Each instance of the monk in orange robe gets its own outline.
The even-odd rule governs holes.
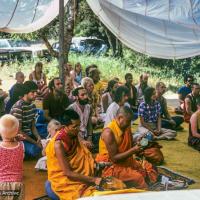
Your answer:
[[[102,178],[94,177],[94,168],[95,163],[91,153],[89,151],[84,145],[79,142],[78,138],[78,134],[80,126],[80,122],[79,115],[75,111],[71,110],[66,110],[64,113],[64,118],[66,126],[59,130],[56,134],[51,140],[47,146],[46,151],[47,158],[48,178],[51,184],[52,189],[59,198],[61,200],[73,200],[79,198],[83,196],[88,196],[92,195],[95,190],[96,192],[95,186],[101,184]]]
[[[125,182],[130,186],[133,186],[137,188],[148,189],[148,183],[154,183],[157,181],[158,173],[150,163],[146,161],[140,162],[134,159],[133,154],[139,153],[142,149],[140,145],[133,146],[132,140],[131,127],[131,121],[133,114],[131,109],[127,107],[121,107],[118,111],[115,119],[103,130],[99,143],[99,153],[96,158],[96,162],[110,162],[113,164],[105,168],[102,173],[102,177],[113,176]]]

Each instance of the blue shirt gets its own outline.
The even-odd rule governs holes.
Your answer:
[[[151,105],[147,104],[144,102],[142,102],[139,106],[138,111],[138,115],[144,118],[144,121],[147,123],[157,123],[159,115],[161,114],[161,107],[159,102],[158,101],[154,101]]]
[[[182,86],[182,87],[178,89],[178,94],[181,94],[183,98],[184,100],[185,98],[188,94],[192,92],[191,89],[191,88],[184,86]]]

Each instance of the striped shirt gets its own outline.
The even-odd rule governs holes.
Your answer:
[[[31,135],[32,123],[35,120],[36,116],[36,108],[35,104],[26,102],[22,99],[21,99],[15,103],[11,109],[10,114],[14,115],[19,121],[21,124],[21,131],[27,134],[27,135]]]

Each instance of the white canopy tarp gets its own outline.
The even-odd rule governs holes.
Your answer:
[[[87,0],[87,1],[92,9],[99,18],[110,30],[117,37],[127,46],[134,50],[148,55],[154,57],[169,59],[170,58],[184,58],[194,56],[200,54],[200,0],[170,0],[172,1],[164,0]]]
[[[200,0],[173,0],[169,1],[165,0],[87,0],[91,8],[104,24],[126,45],[134,50],[148,55],[154,57],[170,59],[168,58],[184,58],[194,56],[200,54]],[[45,26],[57,16],[59,11],[59,0],[0,0],[0,31],[15,33],[26,33],[35,31]],[[69,0],[65,0],[65,6],[68,1]]]
[[[42,28],[52,21],[59,13],[59,0],[0,0],[0,31],[12,33],[27,33],[35,31]],[[65,0],[65,6],[68,1],[69,0]]]

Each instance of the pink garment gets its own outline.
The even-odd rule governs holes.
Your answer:
[[[23,168],[24,150],[24,146],[22,142],[19,142],[17,146],[13,148],[7,148],[1,145],[0,143],[0,182],[20,182],[22,181],[23,173]]]

